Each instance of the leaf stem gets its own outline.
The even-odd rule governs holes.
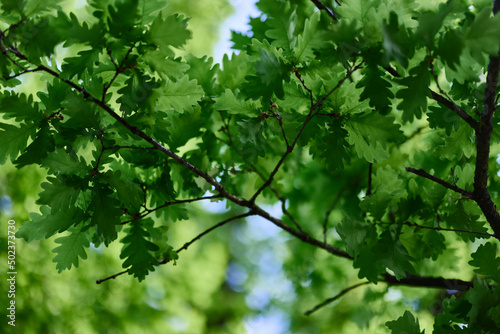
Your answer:
[[[449,189],[461,194],[466,197],[470,199],[472,198],[472,192],[463,189],[447,182],[437,177],[430,174],[426,171],[423,169],[417,169],[409,167],[405,167],[406,171],[428,179],[441,185]]]

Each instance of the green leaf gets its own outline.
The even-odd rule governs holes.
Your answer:
[[[385,166],[384,168],[378,168],[375,175],[374,180],[378,184],[375,188],[374,192],[370,195],[365,197],[360,204],[360,208],[366,212],[370,212],[376,220],[381,220],[387,209],[396,205],[401,199],[407,195],[407,192],[400,177],[398,172],[394,170],[389,166]]]
[[[354,217],[347,216],[343,218],[341,223],[336,229],[339,234],[344,242],[347,251],[351,256],[356,257],[362,254],[363,249],[364,251],[365,244],[373,240],[377,237],[376,231],[374,225]]]
[[[429,62],[424,61],[409,71],[411,76],[401,80],[401,84],[407,87],[397,91],[396,97],[403,100],[399,103],[398,108],[403,110],[403,114],[402,116],[403,122],[412,122],[415,118],[420,119],[422,116],[422,112],[425,112],[427,108],[427,97],[430,95],[429,90],[430,81],[429,66]]]
[[[219,64],[212,65],[213,59],[210,57],[205,56],[198,58],[191,54],[186,55],[186,60],[190,68],[187,71],[189,78],[194,79],[200,84],[206,93],[206,95],[210,94],[211,96],[213,93],[215,84],[216,74],[219,68]]]
[[[134,71],[130,77],[125,82],[125,86],[119,89],[118,93],[122,95],[116,100],[120,105],[120,109],[125,115],[129,115],[140,110],[138,109],[147,110],[151,108],[150,98],[154,93],[154,89],[157,89],[161,85],[156,80],[138,71]]]
[[[77,155],[72,151],[67,151],[61,148],[57,148],[54,152],[48,154],[48,155],[42,162],[42,167],[48,168],[49,173],[57,175],[58,174],[74,174],[80,176],[84,176],[90,172],[90,167],[88,166],[83,158],[78,159]]]
[[[123,264],[123,268],[127,268],[130,267],[129,274],[136,276],[140,282],[150,273],[148,272],[156,270],[154,266],[159,263],[151,253],[159,249],[157,245],[147,240],[150,235],[147,231],[143,230],[139,221],[133,221],[130,228],[127,233],[127,236],[120,241],[125,244],[120,255],[122,259],[126,258]]]
[[[298,62],[307,61],[316,57],[314,55],[314,50],[317,50],[323,48],[328,44],[323,33],[318,27],[321,17],[320,11],[316,11],[313,15],[306,19],[303,32],[299,35],[297,40],[297,44],[293,51],[294,55]]]
[[[229,61],[228,55],[224,55],[222,61],[221,68],[218,69],[217,77],[218,81],[224,84],[223,88],[232,90],[236,89],[244,79],[251,67],[250,58],[246,52],[240,52],[238,55],[234,54],[231,55],[231,59]]]
[[[276,57],[274,53],[269,51],[264,48],[259,49],[260,60],[256,63],[255,68],[260,75],[263,84],[268,87],[271,91],[275,93],[278,98],[282,99],[284,95],[282,80],[286,78],[284,76],[287,71],[286,67],[283,62]]]
[[[133,181],[122,175],[120,170],[114,172],[114,173],[110,171],[106,173],[106,178],[109,183],[116,191],[119,200],[128,211],[132,213],[137,213],[139,210],[141,205],[144,204],[144,198],[145,194],[140,185]]]
[[[43,112],[40,112],[38,105],[39,104],[33,103],[33,96],[29,94],[28,98],[25,94],[18,94],[6,90],[0,94],[0,114],[3,114],[3,119],[13,119],[17,122],[25,121],[26,123],[31,122],[37,122],[42,120],[46,117]]]
[[[297,38],[294,33],[295,33],[295,28],[297,24],[297,16],[295,10],[290,13],[289,5],[285,7],[287,8],[283,8],[283,12],[281,16],[271,18],[266,22],[271,28],[265,32],[266,36],[267,36],[273,39],[271,45],[280,48],[284,49],[290,55],[293,49],[294,49],[297,42]]]
[[[44,204],[50,206],[53,215],[59,211],[67,212],[68,211],[74,211],[74,206],[83,186],[84,188],[88,181],[75,176],[67,177],[63,175],[59,175],[57,178],[53,177],[48,177],[46,182],[42,183],[41,186],[44,190],[39,195],[38,204]]]
[[[19,127],[9,124],[0,123],[0,164],[4,164],[9,156],[12,161],[18,156],[19,152],[25,149],[27,145],[29,138],[34,136],[36,131],[36,126],[29,124],[21,124]]]
[[[241,143],[238,147],[238,151],[239,151],[243,159],[250,162],[254,161],[258,156],[265,157],[265,151],[263,145],[265,145],[265,140],[263,134],[262,121],[257,118],[253,118],[236,122],[238,130],[238,137]]]
[[[137,38],[137,35],[133,28],[139,20],[138,0],[124,0],[120,1],[116,1],[113,6],[109,5],[109,16],[107,21],[109,28],[110,35],[116,38],[121,38],[129,40],[133,40],[133,38]]]
[[[28,17],[32,17],[38,15],[51,11],[55,9],[60,9],[59,3],[63,1],[61,0],[31,0],[25,2],[25,5],[23,10],[24,14]]]
[[[369,105],[382,114],[386,114],[391,111],[391,100],[394,96],[390,89],[392,86],[388,81],[383,78],[384,74],[378,67],[376,64],[374,64],[366,67],[367,68],[363,71],[364,77],[356,84],[356,88],[364,88],[360,97],[360,102],[369,98]]]
[[[469,264],[477,268],[473,270],[479,274],[484,275],[494,280],[498,283],[500,283],[500,259],[497,255],[497,245],[489,242],[479,246],[477,250],[472,255],[473,260],[469,261]]]
[[[138,0],[138,7],[140,19],[140,25],[146,25],[152,23],[157,16],[157,13],[161,10],[166,7],[168,3],[164,0]]]
[[[189,65],[181,59],[179,58],[174,59],[166,56],[157,50],[149,52],[147,52],[142,58],[143,61],[150,66],[150,68],[158,73],[164,78],[168,78],[172,80],[177,78],[181,78],[186,72],[189,68]]]
[[[25,221],[16,234],[16,237],[25,239],[28,243],[35,241],[49,238],[53,235],[67,230],[70,226],[78,224],[86,220],[86,217],[81,210],[70,210],[65,212],[61,210],[54,214],[48,206],[41,206],[40,209],[41,214],[35,213],[30,213],[30,221]]]
[[[171,15],[163,19],[161,14],[152,22],[150,30],[150,40],[157,45],[162,53],[173,58],[174,54],[170,47],[178,48],[184,45],[187,40],[191,38],[191,32],[187,28],[187,19],[179,15]]]
[[[86,72],[91,75],[92,75],[97,62],[99,61],[99,57],[101,53],[101,50],[97,48],[93,48],[89,50],[83,50],[78,53],[79,57],[73,57],[65,58],[62,65],[62,69],[63,77],[69,79],[73,78],[76,75],[79,80]]]
[[[445,141],[444,145],[438,146],[436,149],[436,153],[442,157],[447,159],[451,161],[455,161],[459,160],[464,156],[469,159],[475,152],[475,138],[474,131],[467,123],[461,122],[459,128],[455,131],[451,132],[450,136],[445,137]]]
[[[479,216],[477,215],[471,214],[464,204],[463,201],[459,201],[457,205],[455,206],[455,210],[447,216],[445,218],[446,223],[452,228],[469,231],[473,232],[474,231],[486,233],[488,230],[484,227],[485,221],[478,221]],[[458,235],[462,237],[464,241],[473,241],[477,238],[481,238],[484,237],[477,234],[462,232],[457,232]]]
[[[384,116],[374,113],[369,113],[364,115],[357,115],[349,119],[346,123],[346,127],[349,133],[349,143],[354,146],[359,157],[362,157],[369,162],[386,160],[389,156],[387,149],[387,142],[399,142],[403,137],[398,125],[394,123],[395,119],[393,116]]]
[[[406,32],[404,27],[400,27],[398,23],[398,17],[395,12],[391,11],[389,18],[389,23],[383,22],[382,30],[384,39],[384,47],[387,59],[390,61],[394,59],[400,63],[404,68],[408,67],[408,59],[412,57],[411,52],[409,45],[410,38]]]
[[[317,151],[314,146],[311,149],[314,155],[320,155],[325,160],[326,166],[332,172],[343,168],[350,160],[350,155],[348,151],[349,145],[347,141],[348,133],[342,126],[342,122],[337,119],[333,119],[328,125],[328,134],[321,139],[323,140],[317,144]]]
[[[430,128],[437,129],[441,128],[445,129],[447,137],[451,135],[452,131],[458,131],[462,123],[462,119],[454,112],[448,108],[441,105],[437,106],[439,107],[431,106],[429,108],[429,112],[426,114],[429,125]]]
[[[97,235],[103,240],[105,245],[107,246],[117,238],[117,227],[120,223],[120,218],[122,214],[122,210],[120,209],[119,202],[114,198],[110,196],[113,193],[111,189],[102,183],[98,183],[93,190],[93,197],[88,209],[89,211],[93,212],[91,220],[91,225],[97,225]]]
[[[86,259],[87,255],[85,249],[89,247],[90,243],[87,235],[90,231],[84,227],[74,227],[69,229],[70,235],[55,239],[56,244],[57,243],[61,245],[57,247],[51,252],[58,254],[54,257],[53,262],[56,262],[56,268],[60,274],[64,269],[71,269],[71,266],[78,267],[79,262],[79,258]]]
[[[23,154],[16,159],[13,163],[19,168],[31,164],[40,164],[44,158],[46,158],[49,153],[55,151],[55,143],[53,135],[49,128],[49,124],[45,123],[36,135],[35,139],[33,141],[26,149]]]
[[[387,230],[380,235],[376,246],[372,248],[372,252],[378,260],[378,263],[392,271],[398,280],[407,277],[407,273],[415,274],[415,270],[412,264],[410,263],[415,261],[408,253],[408,252],[399,239],[394,233],[389,230]]]
[[[258,116],[262,111],[256,102],[250,100],[246,101],[242,99],[234,96],[239,94],[239,90],[235,90],[235,93],[229,89],[226,89],[219,98],[214,98],[215,101],[214,108],[218,110],[226,110],[230,114],[239,114],[247,116]]]
[[[204,93],[202,87],[198,85],[196,80],[189,80],[188,76],[183,76],[177,83],[169,80],[164,81],[161,87],[157,89],[153,95],[153,98],[157,98],[157,107],[161,110],[174,110],[179,113],[183,113],[184,111],[192,109],[192,106],[196,105],[202,98]]]
[[[392,334],[421,334],[425,333],[425,330],[421,332],[418,320],[414,317],[412,313],[408,311],[405,311],[404,315],[393,321],[389,321],[384,324],[390,329]]]
[[[498,55],[498,46],[500,43],[500,17],[498,16],[491,17],[492,12],[490,7],[484,7],[481,11],[475,18],[471,26],[466,31],[464,35],[465,42],[471,54],[479,63],[484,64],[484,53],[491,55]]]
[[[455,30],[449,30],[444,33],[438,42],[437,53],[439,57],[450,69],[455,70],[460,64],[460,56],[464,48],[464,41],[461,35]]]

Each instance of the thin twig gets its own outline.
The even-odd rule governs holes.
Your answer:
[[[221,222],[215,225],[201,233],[194,238],[190,241],[186,243],[180,248],[175,252],[179,253],[183,250],[187,250],[188,247],[201,238],[212,231],[232,221],[254,215],[256,214],[252,211],[247,212],[247,213],[232,217]],[[168,260],[165,262],[165,260],[158,263],[160,264],[164,264],[164,263],[168,262]]]
[[[293,223],[300,232],[304,232],[297,220],[293,217],[286,207],[286,198],[282,196],[276,188],[271,185],[270,184],[269,188],[281,202],[281,207],[283,214],[287,216]],[[263,174],[254,166],[252,166],[252,170],[263,180],[265,180],[265,178]]]
[[[114,58],[113,58],[110,50],[107,52],[112,62],[115,67],[115,73],[113,77],[108,84],[104,87],[101,101],[105,103],[105,97],[107,92],[111,86],[112,84],[120,73],[123,73],[124,69],[123,67],[128,58],[136,43],[134,43],[129,49],[126,55],[119,65],[115,62]]]
[[[306,118],[306,119],[299,130],[292,144],[288,146],[286,151],[277,164],[267,180],[256,192],[252,197],[249,202],[253,203],[257,197],[261,194],[262,191],[272,183],[274,177],[281,167],[288,155],[292,152],[296,145],[303,131],[306,126],[315,115],[314,113],[322,104],[326,99],[330,95],[338,89],[352,74],[354,72],[360,68],[363,63],[362,61],[361,63],[352,69],[347,72],[344,78],[339,81],[336,86],[329,91],[326,95],[315,103],[311,105],[309,113]]]
[[[128,272],[131,269],[128,269],[123,271],[108,277],[96,281],[96,284],[100,284],[106,281],[111,279],[115,279],[115,278]]]
[[[305,90],[306,89],[308,91],[310,99],[310,103],[311,107],[314,103],[313,100],[313,94],[312,90],[307,87],[304,80],[303,79],[300,74],[298,69],[294,67],[292,70],[295,75],[301,83]]]
[[[361,68],[364,62],[364,60],[359,64],[357,65],[353,68],[349,70],[344,78],[339,81],[337,85],[333,88],[322,98],[315,103],[312,107],[314,109],[318,108],[326,99],[340,87],[344,82],[346,80],[357,70]]]
[[[195,198],[191,199],[181,200],[176,200],[172,202],[166,202],[163,204],[153,209],[147,209],[147,208],[137,216],[134,216],[134,218],[130,220],[122,222],[121,225],[124,225],[136,220],[141,219],[154,212],[163,208],[169,207],[169,206],[182,204],[191,203],[204,200],[210,200],[219,198],[223,197],[219,194],[218,195],[208,196]]]
[[[438,88],[443,95],[441,95],[429,88],[429,91],[431,94],[432,99],[446,107],[450,110],[454,112],[474,129],[477,129],[480,123],[477,121],[460,107],[448,97],[440,87],[435,76],[433,72],[431,72],[436,81]],[[401,75],[393,68],[389,66],[383,68],[393,76],[400,79]]]
[[[186,250],[192,244],[203,237],[203,236],[220,227],[232,221],[243,218],[253,215],[252,211],[229,218],[215,225],[201,233],[194,238],[190,241],[186,243],[175,252],[180,253],[181,251]],[[106,278],[102,279],[96,281],[96,284],[100,284],[105,281],[115,278],[128,272],[130,269],[121,272],[110,276]],[[159,261],[157,265],[160,265],[168,263],[172,260],[170,259],[166,259],[162,261]]]
[[[364,285],[371,284],[371,282],[367,281],[366,282],[362,282],[349,287],[343,290],[339,293],[333,297],[327,299],[313,308],[309,310],[304,313],[306,316],[310,315],[321,308],[337,300],[349,292],[359,287]]]
[[[445,231],[462,233],[466,233],[482,235],[490,237],[495,237],[495,235],[490,233],[475,231],[466,230],[456,229],[443,228],[439,226],[437,227],[430,227],[421,225],[417,223],[412,223],[408,221],[406,221],[402,224],[412,227],[416,227],[420,228],[425,229],[440,231]],[[392,224],[394,223],[389,223]]]
[[[367,196],[371,195],[372,191],[372,179],[373,163],[370,163],[369,165],[368,178],[368,182],[366,196]]]
[[[441,179],[430,174],[423,169],[417,169],[409,167],[405,167],[406,171],[410,172],[419,176],[426,178],[443,186],[449,189],[461,194],[466,197],[470,199],[472,198],[472,192],[463,189],[447,182]]]
[[[334,21],[338,21],[338,20],[335,16],[333,12],[328,8],[319,0],[311,0],[311,2],[313,2],[318,9],[326,11],[329,17],[330,16]]]

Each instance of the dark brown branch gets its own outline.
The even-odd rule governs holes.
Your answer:
[[[468,198],[472,198],[472,192],[463,189],[447,182],[441,179],[430,174],[423,169],[417,169],[409,167],[405,167],[406,171],[410,172],[417,175],[428,179],[439,184],[464,196]]]
[[[249,206],[256,214],[268,220],[285,231],[299,239],[314,246],[321,248],[334,255],[352,260],[353,258],[346,252],[330,245],[326,243],[320,241],[312,237],[308,234],[304,232],[298,231],[285,223],[283,221],[272,216],[266,211],[254,204]]]
[[[447,98],[435,92],[431,89],[429,89],[431,95],[434,100],[440,103],[449,109],[454,112],[465,121],[474,129],[477,129],[479,125],[479,122],[474,119],[473,117],[468,114],[461,108],[450,99]]]
[[[392,286],[397,286],[397,285],[413,287],[420,287],[435,288],[460,291],[466,291],[474,286],[472,282],[455,279],[447,279],[439,277],[425,277],[409,275],[410,276],[399,280],[395,277],[387,273],[385,273],[382,281]],[[361,282],[345,289],[333,297],[330,298],[319,304],[309,311],[305,312],[305,315],[309,315],[321,308],[333,302],[352,290],[364,285],[371,284],[371,282]]]
[[[323,10],[335,21],[339,21],[338,20],[335,16],[333,12],[328,8],[319,0],[311,0],[318,9]]]
[[[490,61],[488,65],[488,71],[486,81],[484,101],[480,124],[476,130],[476,148],[477,152],[475,170],[473,198],[481,209],[494,232],[497,239],[500,239],[500,216],[492,199],[488,189],[490,146],[491,134],[493,130],[493,114],[496,107],[495,102],[499,72],[500,60],[498,56],[490,56]],[[495,6],[500,6],[496,0]]]
[[[362,282],[351,286],[343,290],[333,297],[327,299],[313,308],[309,310],[304,313],[306,316],[310,315],[321,308],[337,300],[352,290],[364,285],[371,284],[371,282],[367,281],[366,282]]]
[[[409,275],[409,277],[403,278],[398,280],[393,276],[387,273],[382,276],[384,277],[383,281],[391,285],[400,285],[414,287],[420,287],[437,288],[451,290],[466,291],[473,287],[473,283],[469,281],[465,281],[457,279],[447,279],[439,277],[425,277]]]

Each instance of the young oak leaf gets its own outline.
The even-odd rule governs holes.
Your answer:
[[[71,269],[71,266],[78,267],[79,262],[79,258],[86,259],[87,255],[85,249],[89,247],[90,243],[88,238],[89,230],[84,227],[75,227],[68,229],[71,233],[69,235],[55,239],[56,244],[57,243],[61,245],[52,250],[52,252],[57,254],[52,261],[56,263],[56,268],[60,274],[64,269]]]
[[[31,213],[30,216],[31,220],[24,222],[22,226],[16,234],[16,238],[23,238],[28,242],[46,239],[58,232],[62,232],[68,229],[72,225],[86,220],[87,216],[81,210],[73,211],[75,210],[64,212],[59,210],[56,214],[51,213],[51,209],[45,205],[40,207],[41,214],[35,213]]]
[[[226,89],[219,98],[214,98],[215,101],[214,108],[218,110],[226,110],[230,114],[240,114],[248,116],[257,116],[259,112],[259,108],[258,104],[254,101],[250,100],[245,100],[237,98],[236,95],[238,95],[239,91],[240,90],[236,89],[234,94],[230,89]]]
[[[488,276],[500,284],[500,259],[497,255],[497,245],[489,242],[479,246],[475,253],[472,254],[473,260],[469,261],[469,264],[477,268],[473,270],[479,274]]]
[[[152,99],[157,99],[157,108],[165,110],[174,110],[179,113],[182,113],[198,103],[202,98],[204,94],[202,87],[198,84],[196,80],[189,80],[188,76],[186,75],[176,82],[169,80],[164,81],[161,87],[155,90],[152,95]]]
[[[384,324],[391,330],[391,333],[396,334],[402,333],[411,334],[422,334],[426,331],[421,332],[418,320],[414,317],[412,313],[408,311],[405,311],[404,315],[393,321],[389,321]]]
[[[155,270],[155,266],[158,262],[151,253],[158,250],[158,246],[146,239],[151,235],[147,231],[143,230],[139,221],[133,221],[127,235],[121,241],[124,245],[120,255],[121,260],[126,258],[123,264],[123,268],[127,268],[130,267],[129,274],[132,275],[142,281],[149,272]]]
[[[109,196],[112,192],[108,186],[101,183],[98,183],[95,187],[92,201],[89,206],[88,210],[93,212],[91,220],[91,225],[97,225],[97,233],[103,240],[105,245],[107,246],[117,238],[117,230],[116,226],[120,224],[120,216],[122,215],[122,211],[120,208],[118,200]]]

